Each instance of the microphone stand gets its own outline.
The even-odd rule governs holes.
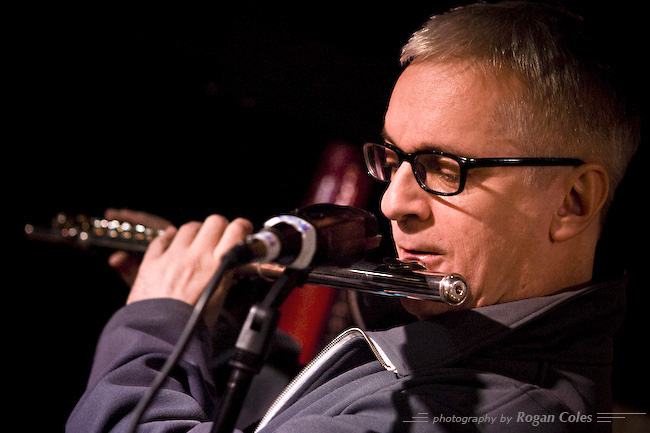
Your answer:
[[[259,373],[265,362],[269,351],[270,343],[280,318],[279,308],[295,286],[301,286],[306,280],[309,270],[287,268],[275,282],[262,302],[251,307],[235,345],[235,351],[229,363],[231,372],[217,417],[210,433],[232,433],[238,418],[251,383],[255,375]]]

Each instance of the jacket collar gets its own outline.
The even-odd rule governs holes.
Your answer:
[[[611,335],[621,323],[624,307],[624,289],[627,279],[621,278],[616,280],[587,287],[579,290],[562,292],[557,294],[443,314],[430,320],[417,322],[383,331],[367,332],[391,361],[397,373],[402,376],[451,364],[464,358],[471,354],[494,345],[509,346],[511,355],[520,352],[522,356],[535,356],[535,352],[548,354],[549,350],[542,351],[541,347],[530,346],[532,337],[542,345],[556,344],[567,349],[567,345],[558,344],[561,339],[569,339],[595,331],[600,335],[605,334]],[[597,352],[586,350],[575,351],[574,347],[564,354],[553,351],[553,356],[575,357],[577,353],[581,353],[584,361],[593,359]],[[519,344],[527,344],[526,351],[516,349]],[[428,346],[431,350],[422,350],[423,345]]]
[[[441,315],[430,321],[421,321],[383,331],[365,332],[357,328],[352,328],[339,335],[290,383],[271,406],[255,431],[260,430],[278,413],[318,383],[336,374],[336,365],[345,356],[361,346],[361,353],[368,353],[366,348],[370,347],[372,354],[386,370],[405,376],[447,365],[498,342],[502,342],[528,328],[529,332],[524,340],[529,343],[531,335],[538,336],[540,330],[548,335],[558,332],[563,335],[561,328],[572,327],[584,330],[597,324],[611,334],[620,323],[624,302],[624,287],[627,281],[623,278],[613,282],[596,285],[572,292],[565,292],[550,296],[523,300]],[[432,349],[422,351],[423,344]],[[319,378],[326,370],[330,375]],[[522,353],[531,353],[528,348]],[[516,345],[516,337],[511,345]],[[539,323],[537,327],[530,326]]]

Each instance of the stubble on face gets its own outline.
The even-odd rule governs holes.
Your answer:
[[[456,196],[442,197],[428,193],[419,187],[408,164],[403,164],[395,175],[382,200],[382,211],[390,220],[398,255],[402,259],[420,261],[431,271],[461,273],[469,283],[470,295],[465,307],[483,306],[524,297],[536,290],[531,284],[532,272],[548,234],[543,227],[547,222],[544,209],[548,207],[539,189],[531,188],[523,179],[522,168],[483,168],[470,171],[464,192]],[[395,86],[386,115],[384,128],[386,139],[406,152],[433,149],[468,157],[522,157],[520,145],[501,128],[495,127],[494,112],[503,92],[495,80],[461,65],[441,65],[424,63],[408,66]],[[403,303],[409,312],[422,318],[454,309],[446,304],[408,300]]]

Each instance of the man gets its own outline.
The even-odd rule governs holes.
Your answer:
[[[608,282],[592,282],[594,254],[606,208],[638,143],[638,128],[580,33],[580,20],[554,8],[517,2],[473,5],[433,18],[404,47],[402,61],[407,66],[396,83],[385,117],[383,141],[363,146],[370,174],[388,184],[380,207],[390,221],[399,259],[417,261],[434,271],[461,273],[471,290],[461,312],[441,303],[405,300],[403,306],[421,321],[380,332],[347,331],[284,392],[258,426],[264,431],[298,432],[331,431],[507,431],[608,431],[612,424],[599,422],[598,413],[610,412],[611,337],[622,317],[624,279]],[[224,252],[252,231],[250,223],[240,218],[230,223],[216,215],[201,223],[189,223],[177,229],[171,227],[152,243],[142,262],[127,303],[109,322],[100,340],[88,388],[68,422],[69,432],[123,431],[132,410],[171,351],[203,287],[215,271]],[[215,384],[208,367],[213,354],[207,327],[199,329],[178,367],[142,419],[143,431],[210,431],[215,409]],[[218,291],[215,305],[222,303],[226,290]]]

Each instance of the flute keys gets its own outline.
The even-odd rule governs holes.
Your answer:
[[[94,218],[92,222],[95,235],[100,236],[104,236],[112,238],[133,239],[140,241],[151,241],[163,231],[161,230],[155,230],[140,224],[134,224],[117,220],[110,220],[103,218]]]
[[[77,237],[84,238],[86,233],[90,227],[89,219],[84,215],[78,215],[75,217],[71,217],[63,213],[58,213],[53,219],[52,224],[52,228],[59,231],[60,236],[64,238],[64,239]]]

